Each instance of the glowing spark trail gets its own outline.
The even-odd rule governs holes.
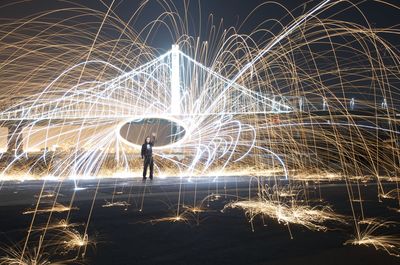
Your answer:
[[[368,23],[368,14],[362,12],[362,1],[312,1],[314,7],[297,15],[300,8],[290,12],[277,2],[266,2],[255,9],[238,30],[210,20],[209,28],[194,24],[168,0],[156,2],[165,10],[139,28],[135,21],[145,20],[143,10],[149,7],[149,1],[143,1],[127,23],[115,13],[114,0],[105,13],[73,4],[67,9],[51,10],[20,20],[4,20],[0,25],[0,46],[2,61],[0,68],[0,125],[0,183],[0,193],[7,182],[22,186],[28,181],[42,180],[41,192],[34,196],[35,206],[22,213],[33,216],[21,247],[7,248],[0,264],[63,264],[53,262],[53,256],[61,255],[65,262],[76,264],[85,258],[87,247],[94,244],[89,226],[96,212],[100,196],[102,211],[146,211],[146,202],[158,180],[172,182],[176,190],[167,195],[172,214],[148,222],[155,225],[161,222],[200,223],[200,215],[206,215],[216,201],[226,204],[224,210],[232,208],[242,209],[250,220],[253,229],[254,217],[267,217],[287,226],[296,225],[315,231],[329,231],[331,225],[353,225],[356,236],[345,244],[373,246],[392,255],[399,255],[400,242],[395,235],[375,235],[382,222],[369,220],[363,188],[374,187],[377,199],[396,214],[400,205],[400,141],[400,58],[398,47],[392,41],[400,36],[399,24],[380,29]],[[155,135],[154,156],[155,182],[140,182],[142,165],[140,153],[144,137]],[[329,183],[346,191],[350,217],[335,213],[333,204],[323,204]],[[172,49],[163,51],[151,47],[151,40],[157,36],[159,29],[171,33]],[[253,14],[271,6],[277,7],[284,12],[282,17],[269,17],[258,25],[252,25]],[[89,196],[89,209],[87,213],[75,206],[80,196]],[[199,193],[197,185],[203,181],[208,185],[207,194]],[[346,21],[341,14],[362,18],[362,22]],[[238,186],[238,179],[246,179],[245,196]],[[113,178],[111,191],[104,185],[102,179]],[[376,1],[382,5],[398,11],[398,5]],[[240,33],[249,20],[252,31]],[[228,190],[227,183],[236,182],[236,190]],[[95,186],[86,185],[85,179],[95,180]],[[190,28],[199,28],[197,36],[190,33]],[[195,194],[189,204],[185,194]],[[77,210],[84,220],[75,221]],[[74,183],[72,189],[68,185],[69,179]],[[54,23],[54,17],[64,18]],[[201,10],[199,1],[195,9]]]
[[[276,202],[266,200],[264,201],[241,201],[228,204],[225,208],[240,208],[244,210],[249,217],[251,221],[258,215],[263,215],[270,218],[275,219],[280,223],[289,224],[295,224],[303,226],[311,230],[322,231],[327,231],[328,227],[324,225],[325,222],[332,221],[342,223],[347,223],[344,217],[333,212],[333,210],[327,206],[323,207],[321,206],[315,207],[296,205],[291,206]]]
[[[378,250],[382,250],[393,256],[400,257],[400,238],[396,235],[376,235],[377,231],[381,228],[386,228],[394,224],[390,222],[382,222],[384,223],[374,222],[376,223],[368,224],[366,229],[353,239],[347,240],[344,244],[360,245],[371,246]]]

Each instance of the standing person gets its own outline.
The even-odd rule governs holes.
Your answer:
[[[143,172],[143,180],[146,180],[147,170],[149,166],[150,168],[150,173],[149,177],[151,181],[153,178],[154,163],[153,161],[152,150],[155,140],[156,134],[154,133],[152,134],[152,138],[151,140],[150,136],[147,136],[143,145],[142,144],[141,155],[142,159],[144,159]]]

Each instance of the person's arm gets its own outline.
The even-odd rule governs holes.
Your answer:
[[[145,152],[145,147],[143,144],[141,150],[141,154],[142,160],[144,158]]]

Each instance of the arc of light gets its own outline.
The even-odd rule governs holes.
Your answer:
[[[224,89],[220,94],[214,101],[209,108],[210,108],[218,102],[222,94],[224,94],[226,90],[227,90],[238,80],[240,76],[244,73],[251,67],[261,58],[268,52],[277,44],[284,38],[288,36],[294,30],[299,26],[308,18],[324,7],[327,4],[332,0],[326,0],[314,8],[305,15],[291,26],[279,36],[270,44],[263,50],[251,61],[244,66],[233,79],[231,79]]]
[[[285,175],[285,179],[288,180],[288,171],[284,162],[276,153],[266,148],[264,148],[260,146],[254,146],[254,148],[257,148],[263,151],[265,151],[273,155],[281,164],[284,170]]]

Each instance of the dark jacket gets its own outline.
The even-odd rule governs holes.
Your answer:
[[[142,145],[141,154],[141,156],[142,158],[147,157],[152,157],[152,149],[155,141],[155,137],[153,137],[153,139],[149,142],[151,143],[146,143],[146,142]],[[149,148],[146,146],[149,145]]]

